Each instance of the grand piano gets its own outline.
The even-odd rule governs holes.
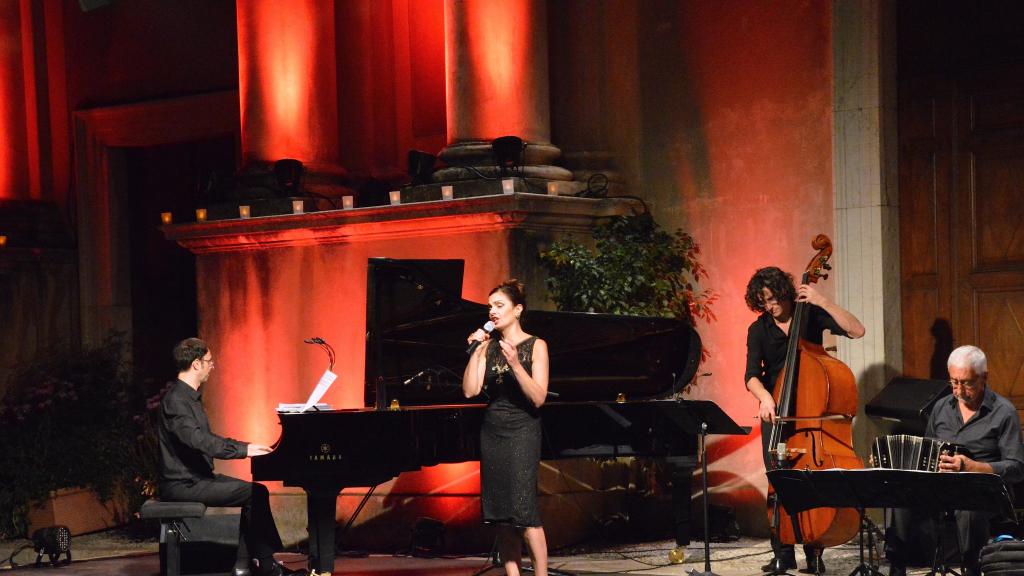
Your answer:
[[[463,260],[401,260],[374,258],[368,263],[365,409],[280,414],[281,434],[271,453],[250,459],[254,481],[273,480],[304,488],[308,496],[309,567],[320,572],[333,570],[335,551],[335,507],[337,495],[344,487],[375,486],[403,473],[432,465],[479,460],[478,436],[487,398],[464,399],[460,379],[467,360],[465,337],[487,320],[487,305],[462,299]],[[542,459],[641,456],[664,458],[673,466],[677,542],[684,545],[689,539],[690,478],[696,462],[697,442],[702,416],[718,410],[710,402],[676,400],[675,394],[695,377],[701,354],[701,341],[695,330],[684,322],[665,318],[527,310],[523,327],[550,343],[549,399],[542,408]]]

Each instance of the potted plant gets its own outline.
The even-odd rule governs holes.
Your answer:
[[[0,472],[0,537],[15,537],[28,534],[30,515],[42,515],[44,523],[76,523],[73,532],[87,532],[123,522],[140,504],[145,486],[155,474],[155,449],[150,418],[145,414],[145,389],[134,385],[127,365],[123,360],[125,347],[121,338],[111,337],[100,345],[76,351],[47,351],[20,369],[0,404],[0,452],[4,460]],[[70,519],[59,517],[66,512],[72,515]]]

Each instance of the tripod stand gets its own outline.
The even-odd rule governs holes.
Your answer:
[[[499,535],[495,535],[490,552],[488,556],[488,563],[483,566],[472,574],[472,576],[480,576],[488,572],[493,569],[499,569],[503,567],[500,555],[499,544]],[[550,576],[575,576],[570,573],[553,569],[549,567],[547,571]],[[521,571],[527,573],[534,573],[534,568],[531,566],[521,566]]]

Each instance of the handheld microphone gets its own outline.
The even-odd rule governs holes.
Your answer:
[[[494,330],[495,326],[492,321],[488,321],[483,325],[482,329],[488,334],[489,334]],[[469,346],[466,351],[467,354],[472,354],[481,343],[481,341],[473,341]]]

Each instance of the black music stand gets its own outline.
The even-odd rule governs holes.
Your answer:
[[[704,547],[705,559],[703,572],[698,572],[694,569],[688,572],[689,576],[718,576],[711,571],[710,552],[710,529],[708,479],[706,453],[706,438],[707,434],[732,435],[748,435],[751,428],[740,426],[727,415],[713,401],[678,401],[689,409],[683,414],[673,414],[673,418],[680,427],[688,432],[700,435],[700,457],[702,465],[703,508],[704,526]]]
[[[860,535],[860,563],[850,575],[883,576],[879,571],[864,561],[864,511],[868,508],[912,508],[935,514],[960,510],[989,510],[1012,516],[1013,510],[1008,491],[998,475],[978,473],[940,473],[910,470],[873,469],[793,470],[769,470],[768,478],[788,513],[793,514],[819,507],[856,508],[861,518]],[[937,548],[930,575],[955,573],[939,561],[940,555]]]

